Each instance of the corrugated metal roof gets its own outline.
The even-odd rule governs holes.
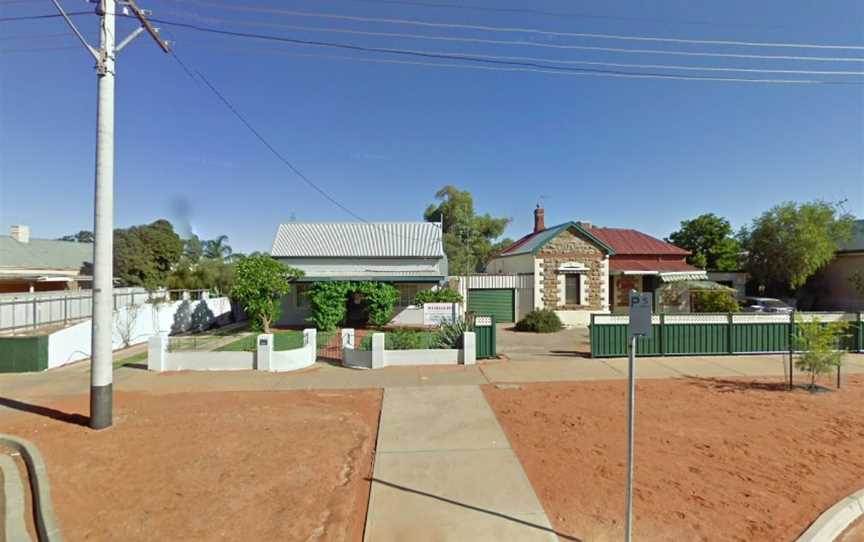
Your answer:
[[[628,229],[597,227],[587,228],[594,236],[600,239],[615,250],[616,255],[653,255],[657,254],[685,256],[691,254],[686,250],[633,229]]]
[[[440,223],[424,222],[390,222],[388,223],[288,223],[279,225],[270,254],[275,257],[444,257]]]
[[[564,230],[571,227],[575,228],[581,231],[596,244],[602,249],[612,253],[614,248],[609,245],[605,241],[594,236],[593,232],[572,221],[567,222],[547,228],[539,232],[528,234],[515,242],[500,253],[500,255],[504,256],[533,253],[540,249],[545,244]]]
[[[93,244],[43,239],[30,239],[28,243],[22,243],[9,236],[0,236],[0,268],[25,269],[67,269],[80,270],[85,263],[92,263],[93,257]]]

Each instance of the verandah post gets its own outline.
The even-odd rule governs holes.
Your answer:
[[[864,319],[861,318],[863,313],[859,311],[857,317],[857,352],[864,352]]]
[[[793,338],[794,334],[795,311],[794,310],[789,313],[790,318],[787,338],[788,342],[789,360],[789,370],[788,377],[789,379],[788,386],[791,391],[793,385],[793,368],[794,342]]]
[[[666,356],[666,338],[665,317],[665,313],[661,313],[660,316],[659,336],[660,348],[660,352],[661,356]]]

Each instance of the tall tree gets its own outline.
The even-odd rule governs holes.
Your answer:
[[[211,259],[223,260],[232,254],[232,248],[227,244],[228,238],[226,235],[221,235],[214,239],[205,241],[204,244],[204,256]]]
[[[167,286],[167,276],[180,259],[184,245],[169,221],[161,219],[147,225],[135,226],[125,229],[117,229],[114,233],[114,275],[125,285],[142,286],[151,290]]]
[[[189,238],[183,240],[183,254],[192,264],[196,263],[200,260],[204,253],[204,243],[194,232]]]
[[[451,185],[446,185],[434,195],[441,203],[429,205],[423,214],[426,221],[443,223],[443,240],[444,250],[448,258],[450,273],[455,274],[463,273],[467,269],[471,271],[483,270],[494,250],[492,241],[501,236],[511,219],[493,217],[489,214],[477,215],[474,208],[473,197],[470,192],[461,190]]]
[[[82,230],[75,234],[66,235],[57,239],[63,241],[76,242],[89,243],[93,243],[94,239],[92,231]]]
[[[271,324],[277,320],[281,311],[281,298],[289,292],[292,281],[304,274],[300,270],[286,266],[268,256],[253,256],[244,259],[236,265],[233,288],[230,296],[242,302],[245,310],[256,327],[260,327],[264,333],[269,333]]]
[[[733,237],[733,231],[729,221],[712,213],[705,213],[691,220],[681,221],[679,230],[672,233],[666,241],[690,251],[688,262],[698,267],[712,270],[725,271],[736,271],[739,267],[738,256],[741,251],[740,243]]]
[[[799,204],[788,202],[776,206],[754,219],[750,227],[741,229],[740,237],[747,252],[747,270],[758,283],[765,286],[768,292],[778,295],[787,294],[799,288],[814,274],[833,259],[839,244],[849,239],[853,230],[854,219],[836,205],[822,201]]]

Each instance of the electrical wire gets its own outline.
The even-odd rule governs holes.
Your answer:
[[[576,68],[530,62],[522,62],[488,59],[471,56],[420,52],[408,50],[362,46],[353,44],[338,43],[313,40],[302,40],[293,38],[216,29],[188,23],[181,23],[151,17],[150,21],[181,28],[185,28],[207,33],[218,34],[242,38],[289,43],[312,46],[334,48],[372,53],[378,53],[428,58],[465,61],[481,64],[500,65],[532,68],[616,77],[653,78],[662,79],[682,79],[766,83],[822,84],[833,85],[860,84],[856,82],[814,80],[753,79],[724,77],[709,77],[693,75],[674,75],[651,72],[629,72],[617,70],[608,70],[585,68]]]
[[[439,55],[450,55],[454,57],[472,57],[488,59],[554,63],[559,64],[587,65],[634,68],[692,71],[756,73],[773,74],[819,75],[864,76],[864,71],[818,70],[798,70],[731,67],[707,67],[660,64],[643,64],[604,62],[580,60],[565,60],[545,58],[501,55],[475,54],[449,53],[443,51],[407,50],[412,52]],[[250,52],[260,50],[260,48],[244,48]],[[220,36],[213,36],[222,39],[228,39]]]
[[[172,0],[176,2],[199,5],[233,11],[278,14],[292,16],[403,25],[437,28],[465,29],[504,33],[527,33],[545,36],[590,38],[613,40],[659,42],[681,44],[716,45],[758,47],[793,48],[807,48],[841,50],[864,50],[864,45],[845,45],[794,43],[758,42],[711,39],[713,40],[595,33],[554,31],[532,28],[506,27],[457,23],[443,23],[412,19],[401,19],[322,13],[244,5],[235,5],[207,0]]]
[[[0,22],[9,22],[31,20],[48,19],[62,17],[62,14],[45,14],[41,15],[16,16],[4,17],[0,17]],[[70,16],[91,15],[95,12],[91,11],[78,11],[76,12],[67,12],[66,15]]]
[[[565,50],[584,50],[610,52],[629,54],[651,54],[696,57],[756,59],[767,60],[784,60],[830,62],[864,62],[864,57],[834,57],[787,55],[770,55],[735,53],[723,53],[654,49],[639,49],[567,44],[540,43],[521,40],[508,40],[432,35],[408,33],[368,31],[339,28],[296,25],[258,21],[244,21],[178,12],[169,12],[171,15],[194,18],[202,21],[232,24],[237,26],[270,27],[302,31],[385,37],[452,42],[519,46]],[[162,20],[166,24],[173,24]]]

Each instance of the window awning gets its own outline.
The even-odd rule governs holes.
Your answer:
[[[699,271],[688,271],[664,272],[658,273],[662,282],[700,281],[708,281],[707,271],[697,270]]]

